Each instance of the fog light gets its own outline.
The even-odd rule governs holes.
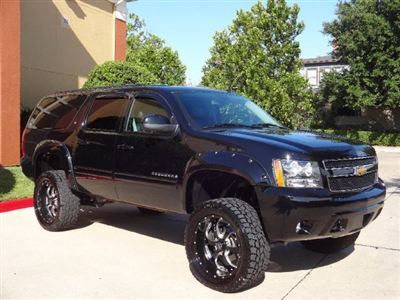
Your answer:
[[[310,234],[311,232],[312,226],[313,228],[313,223],[307,220],[303,220],[303,221],[298,222],[296,226],[296,233],[299,234]]]
[[[334,225],[331,230],[332,233],[337,232],[342,232],[346,229],[347,225],[347,220],[345,219],[338,219]]]

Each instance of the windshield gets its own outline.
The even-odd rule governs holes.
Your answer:
[[[191,123],[199,128],[236,127],[283,127],[276,120],[261,108],[248,99],[237,94],[211,91],[191,91],[189,92],[178,92],[176,95],[190,119]]]

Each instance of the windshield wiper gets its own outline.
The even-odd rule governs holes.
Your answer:
[[[207,129],[222,128],[229,128],[240,127],[244,127],[251,128],[252,126],[242,124],[234,123],[222,123],[218,124],[214,124],[209,126],[204,126],[203,129]]]
[[[254,128],[267,128],[274,127],[283,129],[287,129],[286,127],[275,124],[269,123],[256,123],[258,124],[254,124],[249,127]]]

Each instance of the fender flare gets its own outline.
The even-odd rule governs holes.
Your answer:
[[[271,183],[268,173],[261,164],[246,154],[229,151],[209,151],[207,152],[198,154],[187,164],[185,174],[183,181],[183,206],[185,210],[187,209],[186,204],[186,196],[189,182],[199,171],[217,171],[241,177],[253,186],[262,183],[267,184]]]
[[[67,174],[66,174],[72,188],[77,188],[77,184],[73,168],[72,157],[69,150],[67,146],[59,141],[55,140],[43,140],[36,146],[32,156],[32,161],[35,178],[39,174],[36,174],[37,170],[35,169],[37,168],[36,163],[39,156],[46,153],[58,151],[65,157],[66,161],[67,171],[66,169]]]

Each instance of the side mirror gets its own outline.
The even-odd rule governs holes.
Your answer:
[[[162,115],[156,114],[149,114],[144,117],[142,122],[144,131],[146,133],[158,134],[163,135],[172,135],[177,130],[178,126],[177,124],[171,124],[170,119]]]

